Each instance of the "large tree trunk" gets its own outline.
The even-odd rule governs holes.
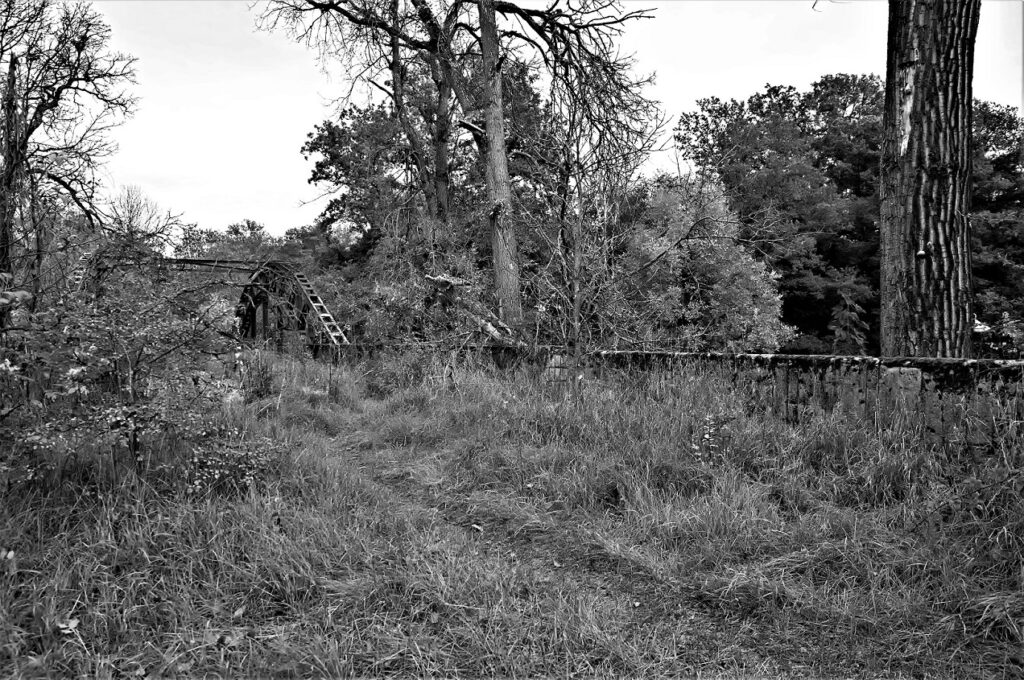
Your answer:
[[[20,168],[20,142],[17,121],[16,93],[18,60],[15,55],[11,53],[7,80],[3,95],[2,161],[4,166],[0,170],[0,274],[15,275],[12,258],[15,213],[17,208],[17,179]],[[0,332],[7,328],[10,318],[8,309],[4,308],[0,310]],[[5,284],[0,280],[0,288],[13,287],[14,282],[12,278]]]
[[[392,34],[389,39],[391,49],[389,67],[392,79],[391,86],[391,93],[396,115],[411,148],[412,154],[417,170],[417,175],[426,203],[426,210],[431,220],[438,216],[438,204],[435,185],[432,176],[430,163],[424,142],[409,115],[405,92],[406,69],[403,64],[401,43],[397,35]],[[399,0],[391,0],[390,7],[391,20],[395,26],[399,24],[400,18]]]
[[[0,170],[0,273],[13,274],[12,257],[14,217],[17,205],[16,179],[18,174],[19,148],[16,101],[16,91],[17,57],[12,54],[10,58],[8,75],[3,94],[2,162],[4,166]]]
[[[434,150],[433,167],[433,177],[437,206],[436,220],[446,228],[450,221],[449,200],[450,178],[449,174],[451,130],[450,110],[451,106],[451,86],[439,77],[434,81],[438,91],[435,118],[433,140]]]
[[[511,189],[504,133],[502,84],[495,13],[493,0],[479,0],[480,24],[480,40],[484,73],[486,152],[486,176],[488,188],[489,209],[488,213],[491,231],[496,295],[499,307],[499,318],[511,327],[519,324],[522,318],[522,311],[516,237],[507,216],[511,203]]]
[[[889,30],[881,173],[881,299],[881,348],[883,356],[969,357],[973,322],[969,211],[971,164],[970,138],[971,130],[973,57],[981,0],[889,0]]]

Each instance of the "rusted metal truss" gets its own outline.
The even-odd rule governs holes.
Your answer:
[[[89,281],[96,278],[96,271],[132,267],[140,267],[176,271],[228,272],[247,275],[236,310],[241,336],[246,339],[277,338],[280,343],[284,331],[305,331],[307,344],[315,353],[349,344],[349,340],[305,274],[280,261],[149,257],[142,259],[131,258],[123,260],[87,253],[82,256],[68,277],[69,293],[74,295],[89,288]]]
[[[277,332],[284,330],[305,330],[309,346],[315,348],[348,345],[349,341],[329,310],[304,273],[295,270],[280,261],[263,262],[252,274],[242,293],[238,314],[240,318],[243,337],[259,338],[261,322],[265,338],[273,334],[270,325],[270,316],[273,309]]]

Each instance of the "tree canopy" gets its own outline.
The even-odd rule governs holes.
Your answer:
[[[772,85],[742,101],[700,100],[696,111],[680,116],[675,137],[681,156],[693,162],[698,171],[718,177],[742,223],[741,237],[751,243],[780,278],[784,319],[801,332],[788,346],[793,351],[879,351],[879,174],[884,86],[879,77],[836,74],[822,77],[806,91]],[[1007,318],[1024,319],[1019,283],[1024,257],[1019,245],[1022,171],[1021,138],[1024,122],[1011,107],[977,101],[974,106],[974,172],[972,180],[975,267],[979,319],[994,327]]]

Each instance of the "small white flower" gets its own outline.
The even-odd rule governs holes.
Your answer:
[[[58,627],[61,633],[65,635],[69,635],[73,633],[80,623],[80,620],[76,618],[71,618],[64,622],[58,622]]]

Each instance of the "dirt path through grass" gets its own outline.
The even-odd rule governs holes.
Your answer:
[[[783,647],[758,634],[755,625],[720,609],[718,601],[688,579],[667,573],[641,550],[609,541],[601,532],[590,531],[579,515],[556,503],[538,508],[530,498],[518,498],[499,491],[465,491],[447,482],[434,464],[439,463],[444,452],[379,446],[379,433],[353,432],[335,441],[333,464],[345,466],[372,481],[395,510],[428,518],[432,530],[449,534],[454,542],[469,545],[465,560],[487,559],[514,584],[518,577],[528,573],[530,585],[510,586],[518,597],[543,603],[540,609],[553,628],[560,626],[557,616],[570,604],[577,614],[561,623],[568,627],[584,624],[578,635],[587,641],[567,659],[549,659],[564,671],[581,666],[595,672],[633,676],[657,674],[715,677],[788,677],[819,673],[830,665],[816,650]]]
[[[318,363],[282,365],[272,393],[213,415],[224,441],[178,464],[217,483],[202,495],[132,477],[100,489],[83,466],[77,484],[11,498],[0,509],[0,546],[16,556],[0,572],[0,677],[436,677],[967,678],[1020,677],[1021,599],[1019,592],[1020,498],[992,483],[970,488],[994,490],[984,503],[971,502],[958,480],[980,469],[923,449],[907,432],[870,430],[833,414],[797,428],[750,407],[713,375],[638,377],[559,390],[532,380],[460,369],[444,378],[383,389],[372,371],[336,373]],[[1019,468],[1011,441],[999,460]]]

